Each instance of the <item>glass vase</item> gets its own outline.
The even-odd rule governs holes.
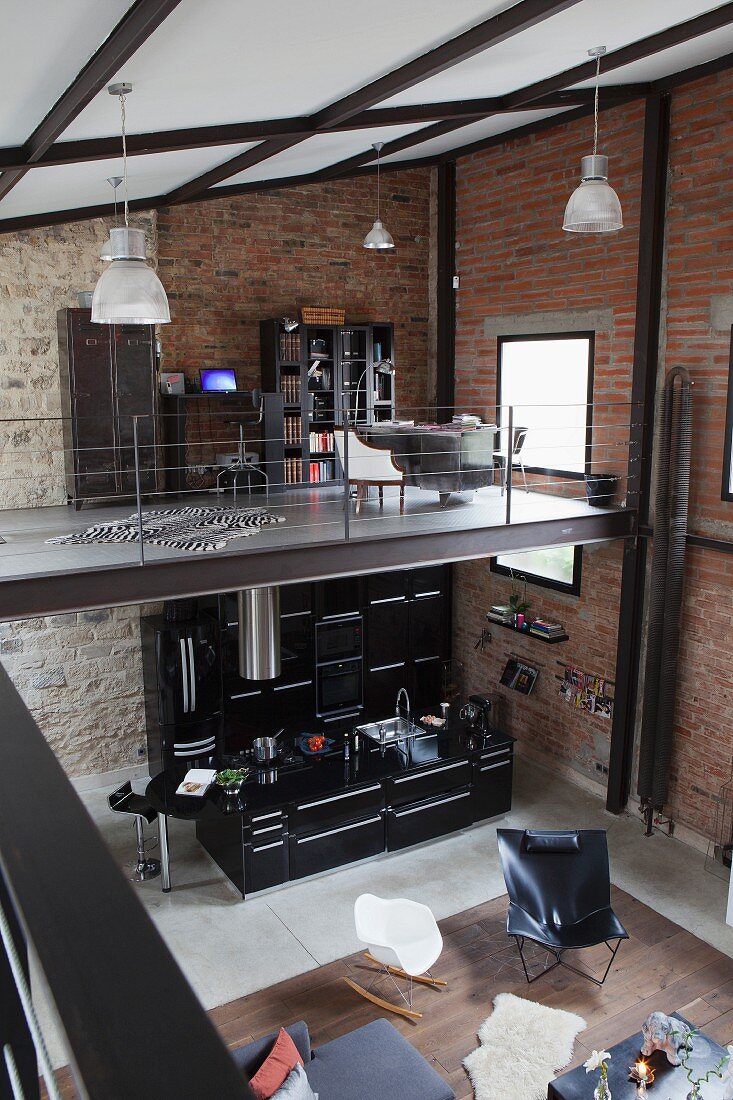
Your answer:
[[[598,1083],[594,1091],[594,1100],[612,1100],[610,1088],[609,1088],[607,1079],[601,1079]]]

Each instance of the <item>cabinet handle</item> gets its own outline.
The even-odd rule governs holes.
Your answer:
[[[260,835],[274,831],[282,829],[282,823],[278,822],[277,824],[257,829],[252,829],[252,836]]]
[[[284,839],[257,847],[252,849],[252,854],[256,855],[273,848],[278,847],[282,847],[284,843]]]
[[[214,747],[216,739],[217,738],[213,735],[202,740],[191,742],[174,742],[173,747],[174,749],[184,749],[182,750],[195,749],[205,747]]]
[[[327,717],[322,719],[323,723],[329,723],[336,722],[355,717],[360,717],[360,711],[355,711],[342,714],[339,714],[333,717]]]
[[[286,685],[282,685],[274,687],[273,692],[280,692],[311,685],[314,680],[308,680]]]
[[[395,785],[411,782],[417,780],[427,778],[451,770],[468,766],[468,761],[461,761],[410,776],[394,779]]]
[[[329,836],[363,827],[376,823],[381,823],[381,816],[377,816],[344,826],[323,832],[312,836],[301,838],[296,838],[298,844],[308,843]]]
[[[479,769],[481,773],[498,768],[509,766],[510,762],[508,759],[499,763],[491,765],[487,765]]]
[[[405,596],[395,596],[397,597],[384,598],[370,601],[370,606],[373,606],[387,604],[401,602],[407,602]]]
[[[193,713],[196,709],[196,703],[195,660],[192,637],[188,636],[187,641],[188,651],[190,660],[189,667],[191,698],[190,711]]]
[[[360,618],[358,610],[348,611],[350,612],[326,615],[322,616],[321,622],[327,621],[356,618]]]
[[[252,824],[262,821],[269,820],[276,817],[281,817],[282,815],[281,810],[276,812],[255,816],[252,816],[250,820]]]
[[[183,709],[184,714],[189,713],[188,673],[186,654],[185,640],[182,638],[179,639],[181,658],[182,681]]]
[[[431,661],[441,660],[442,659],[440,655],[433,655],[435,656],[422,657],[413,659],[413,664],[425,663]]]
[[[376,784],[369,787],[315,801],[304,804],[297,805],[296,809],[300,811],[319,806],[354,797],[359,795],[381,790],[381,784]]]
[[[433,590],[414,594],[414,599],[420,599],[424,598],[440,596],[442,594],[440,590]]]
[[[244,693],[232,694],[230,696],[230,700],[236,700],[258,696],[262,694],[262,690],[253,691]]]
[[[447,797],[431,803],[406,810],[398,811],[393,811],[397,818],[425,811],[450,802],[470,797],[470,792],[466,792],[460,794]]]
[[[488,760],[497,758],[500,756],[510,755],[511,749],[510,748],[506,748],[501,750],[487,754],[481,755],[480,759],[481,763],[482,763]]]
[[[391,664],[387,664],[382,666],[376,666],[369,669],[369,673],[399,668],[404,668],[406,663],[405,661]]]
[[[311,615],[311,611],[303,610],[305,611],[299,611],[288,613],[282,613],[280,616],[281,619],[286,619],[298,617],[303,617]],[[231,625],[237,625],[236,623]]]

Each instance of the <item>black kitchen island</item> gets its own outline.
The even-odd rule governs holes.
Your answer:
[[[458,719],[450,720],[440,732],[418,726],[418,735],[383,748],[363,736],[356,748],[352,736],[340,736],[323,756],[307,757],[287,742],[283,761],[275,768],[255,769],[234,798],[215,785],[201,798],[174,794],[186,770],[185,766],[167,768],[151,779],[146,794],[158,811],[163,837],[167,817],[194,820],[199,841],[243,896],[389,851],[403,849],[506,813],[511,807],[514,738],[495,730],[482,735]],[[246,758],[236,750],[214,760],[212,766],[240,766]],[[171,879],[163,874],[163,888],[168,890]]]

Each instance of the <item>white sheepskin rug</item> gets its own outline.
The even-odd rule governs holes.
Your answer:
[[[477,1100],[546,1100],[548,1083],[553,1079],[555,1071],[562,1069],[571,1061],[575,1038],[586,1026],[585,1020],[575,1014],[551,1008],[502,992],[494,999],[494,1012],[482,1024],[478,1034],[481,1045],[464,1060]]]

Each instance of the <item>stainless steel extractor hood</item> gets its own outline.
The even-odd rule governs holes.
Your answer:
[[[239,633],[238,637],[239,675],[250,680],[270,680],[279,676],[281,671],[280,610],[279,586],[239,590],[237,596]]]

